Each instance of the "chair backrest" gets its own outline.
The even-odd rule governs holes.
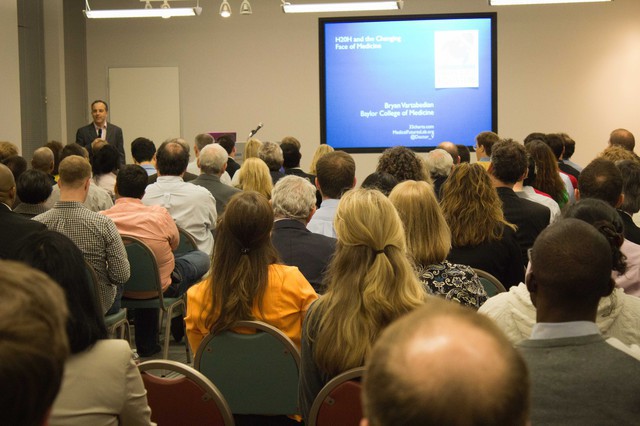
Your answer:
[[[178,227],[179,234],[180,238],[178,247],[174,251],[175,254],[181,254],[189,252],[197,249],[197,245],[195,240],[193,236],[188,232],[182,228]]]
[[[506,292],[505,288],[499,280],[494,276],[489,273],[479,269],[473,268],[481,282],[487,294],[487,297],[491,297],[497,294],[502,292]]]
[[[148,402],[151,409],[151,420],[160,425],[173,426],[204,424],[218,426],[225,426],[234,425],[233,417],[228,405],[223,396],[213,383],[202,374],[189,366],[178,362],[165,360],[151,360],[138,365],[147,393]],[[150,374],[154,370],[160,370],[160,375]]]
[[[122,235],[122,239],[125,247],[130,265],[130,278],[125,284],[125,292],[157,292],[159,298],[162,299],[162,286],[157,261],[153,252],[144,242],[135,237],[127,235]]]
[[[328,382],[322,389],[314,401],[309,412],[308,423],[309,426],[330,426],[334,425],[347,426],[358,426],[363,416],[361,397],[361,388],[360,379],[364,373],[366,367],[359,367],[349,370],[337,376]]]
[[[298,412],[297,395],[300,355],[292,341],[283,333],[275,327],[259,321],[239,321],[233,325],[233,329],[207,336],[200,345],[195,358],[194,367],[215,383],[225,397],[234,414],[279,415],[290,415]],[[237,328],[250,328],[258,331],[253,334],[243,334],[236,332]]]

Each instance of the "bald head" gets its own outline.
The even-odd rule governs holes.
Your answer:
[[[33,169],[42,171],[50,175],[53,170],[55,159],[53,151],[47,147],[42,147],[35,150],[31,163]]]
[[[436,424],[463,425],[485,424],[524,425],[528,421],[529,399],[528,373],[522,359],[505,337],[490,320],[470,310],[449,302],[434,300],[390,325],[375,344],[365,374],[363,398],[365,415],[371,426]]]
[[[618,145],[630,151],[633,151],[635,146],[635,139],[633,134],[629,131],[625,129],[620,128],[615,130],[610,134],[609,143],[611,145]]]
[[[13,174],[9,168],[3,164],[0,163],[0,202],[7,204],[7,205],[12,207],[15,200],[16,191],[16,187],[14,178]]]
[[[451,157],[452,157],[454,165],[456,165],[460,163],[460,158],[457,146],[453,143],[448,141],[444,141],[446,142],[442,142],[436,147],[442,149],[448,152]]]

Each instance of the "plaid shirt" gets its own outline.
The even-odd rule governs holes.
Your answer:
[[[58,201],[51,210],[37,216],[33,219],[45,224],[49,229],[64,234],[75,243],[95,270],[98,277],[98,294],[104,314],[112,305],[116,296],[116,287],[123,285],[130,277],[130,268],[126,252],[123,243],[116,227],[112,220],[103,215],[93,212],[78,202],[68,202]]]

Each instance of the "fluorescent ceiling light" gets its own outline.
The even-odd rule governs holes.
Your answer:
[[[303,13],[326,12],[338,12],[361,11],[401,10],[403,5],[403,0],[395,0],[393,1],[372,1],[354,2],[332,3],[320,3],[298,4],[294,5],[287,2],[283,2],[282,6],[284,13]]]
[[[180,8],[158,9],[125,9],[103,10],[85,10],[84,12],[87,18],[133,18],[156,17],[165,18],[183,16],[195,16],[201,14],[202,8],[200,7],[195,7],[191,8]]]
[[[609,2],[613,0],[489,0],[489,4],[492,6],[515,5],[523,5],[546,4],[576,3],[606,2]]]

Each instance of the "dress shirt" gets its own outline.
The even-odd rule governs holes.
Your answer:
[[[323,200],[319,209],[315,213],[307,225],[307,229],[314,233],[321,234],[329,237],[336,238],[335,228],[334,230],[333,222],[340,199],[327,199]]]
[[[151,164],[140,164],[141,167],[147,172],[148,176],[150,176],[157,173],[157,171],[155,167]]]
[[[91,264],[98,276],[98,294],[105,314],[112,305],[116,296],[116,287],[124,284],[130,277],[130,266],[125,248],[117,229],[112,220],[88,209],[79,202],[63,201],[58,201],[51,210],[37,216],[33,219],[45,224],[48,229],[62,233],[72,240],[82,252],[87,262]]]
[[[185,230],[193,236],[199,250],[209,255],[212,253],[214,241],[211,230],[215,227],[217,216],[215,200],[208,190],[199,186],[184,182],[180,176],[159,176],[156,183],[147,186],[146,192],[142,200],[145,205],[158,205],[167,209],[177,225]]]
[[[548,323],[536,323],[533,327],[530,339],[535,340],[555,339],[571,337],[577,337],[589,335],[600,334],[599,330],[596,323],[588,321],[574,321],[570,322]]]
[[[113,208],[100,212],[113,220],[120,234],[132,236],[138,238],[148,245],[155,255],[159,267],[159,271],[163,292],[171,285],[171,274],[175,266],[173,250],[177,248],[179,243],[179,235],[177,227],[172,217],[164,207],[158,206],[146,206],[137,198],[122,197],[117,199]],[[157,294],[153,292],[147,295],[136,293],[136,297],[142,298],[147,297],[153,297]],[[124,296],[129,297],[125,291]]]
[[[560,207],[557,202],[550,197],[542,195],[536,192],[534,188],[530,186],[523,186],[522,191],[516,192],[518,196],[524,199],[530,200],[549,208],[550,212],[550,223],[554,223],[561,215]]]

